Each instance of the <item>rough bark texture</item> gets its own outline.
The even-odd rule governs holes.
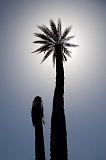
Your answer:
[[[67,150],[67,138],[66,127],[66,123],[64,109],[64,73],[62,57],[61,50],[60,46],[59,45],[56,49],[57,56],[56,61],[56,85],[54,93],[53,104],[53,108],[51,120],[51,139],[50,146],[51,156],[50,154],[51,160],[66,160],[68,159]]]

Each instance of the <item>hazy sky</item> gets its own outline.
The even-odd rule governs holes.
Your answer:
[[[1,0],[0,3],[0,160],[34,160],[34,129],[33,129],[30,115],[32,102],[35,96],[41,96],[44,104],[46,124],[44,127],[46,154],[47,160],[49,160],[50,123],[50,119],[51,115],[53,94],[55,85],[55,69],[53,66],[51,57],[41,65],[40,63],[43,57],[43,54],[39,55],[31,54],[38,46],[32,43],[36,39],[33,35],[34,32],[39,32],[36,26],[44,24],[49,27],[49,19],[53,19],[57,24],[58,17],[60,17],[63,25],[63,29],[71,24],[73,27],[69,35],[76,35],[75,39],[72,40],[72,43],[79,44],[81,47],[72,49],[72,58],[64,65],[65,71],[65,110],[67,123],[68,141],[69,160],[106,160],[106,90],[106,0],[29,0]]]

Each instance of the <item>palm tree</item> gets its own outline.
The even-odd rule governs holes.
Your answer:
[[[59,18],[57,26],[55,24],[53,20],[50,20],[50,24],[51,30],[47,27],[45,25],[39,26],[37,27],[44,33],[34,33],[35,36],[41,39],[37,41],[34,41],[34,43],[39,43],[43,45],[32,53],[36,53],[34,52],[40,53],[44,52],[44,57],[42,61],[42,62],[46,60],[48,57],[48,56],[52,54],[53,66],[56,62],[56,84],[54,92],[53,105],[52,115],[51,120],[51,132],[50,153],[51,160],[62,160],[60,159],[66,160],[68,159],[67,146],[67,140],[66,123],[64,109],[64,73],[63,62],[67,61],[67,56],[71,57],[71,52],[66,48],[69,47],[76,47],[79,45],[68,43],[69,40],[75,37],[76,36],[72,36],[68,37],[67,36],[70,31],[72,27],[72,26],[67,27],[62,34],[61,20]]]
[[[43,113],[43,104],[41,98],[42,97],[36,96],[34,99],[33,103],[32,104],[31,116],[32,118],[32,123],[35,129],[35,160],[45,160],[45,151],[44,144],[43,129],[42,122],[43,122],[42,120],[44,116]]]

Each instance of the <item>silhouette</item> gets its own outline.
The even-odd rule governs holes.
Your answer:
[[[68,159],[67,146],[67,140],[66,123],[64,109],[64,73],[63,62],[67,61],[67,56],[71,57],[71,52],[66,48],[69,47],[76,47],[79,45],[68,43],[69,40],[75,37],[76,36],[72,36],[68,37],[67,36],[70,31],[72,27],[72,26],[67,27],[62,34],[62,31],[61,21],[59,18],[57,26],[55,24],[53,20],[50,20],[50,24],[51,30],[44,25],[37,27],[44,33],[34,33],[35,36],[41,39],[42,40],[36,41],[33,42],[42,44],[42,46],[33,52],[31,53],[33,53],[37,52],[38,54],[44,52],[44,57],[42,61],[42,62],[46,60],[48,57],[48,56],[52,54],[53,66],[56,62],[56,84],[54,92],[53,103],[53,107],[51,121],[51,133],[50,150],[50,154],[51,160],[66,160]]]
[[[32,123],[35,129],[35,160],[45,160],[45,154],[44,141],[43,132],[43,128],[42,123],[44,123],[43,118],[44,118],[43,109],[43,104],[41,98],[42,97],[36,96],[34,99],[34,100],[32,104],[31,116],[32,118]]]

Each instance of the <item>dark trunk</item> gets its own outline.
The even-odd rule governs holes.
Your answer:
[[[34,98],[34,100],[32,104],[31,116],[32,118],[32,123],[35,129],[35,160],[45,160],[45,151],[44,142],[43,129],[42,118],[44,117],[43,110],[43,103],[41,99],[41,97],[37,96]]]
[[[36,123],[35,126],[35,160],[45,160],[45,153],[44,142],[43,131],[42,120],[43,119],[39,118]]]
[[[53,108],[51,122],[51,141],[50,145],[51,155],[51,160],[66,160],[68,159],[67,152],[67,138],[66,127],[66,123],[64,109],[64,73],[62,57],[61,50],[60,46],[59,45],[56,49],[57,56],[56,59],[56,85],[54,93],[53,104]]]

